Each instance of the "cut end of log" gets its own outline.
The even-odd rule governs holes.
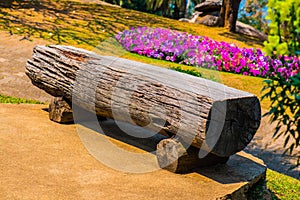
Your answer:
[[[211,148],[211,152],[219,156],[229,156],[234,154],[244,149],[251,141],[260,125],[261,117],[261,110],[260,103],[257,97],[253,96],[254,97],[250,97],[238,99],[230,99],[225,101],[219,102],[215,102],[212,107],[210,111],[206,127],[206,136],[205,143]]]

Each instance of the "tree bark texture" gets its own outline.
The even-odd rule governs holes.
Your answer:
[[[204,167],[211,166],[217,164],[222,164],[226,163],[229,157],[221,157],[211,153],[207,152],[205,156],[199,159],[199,149],[192,146],[187,149],[178,141],[174,139],[170,138],[166,139],[160,141],[157,146],[156,154],[158,162],[161,168],[165,169],[172,172],[181,173],[187,173],[192,171],[200,167]]]
[[[222,27],[228,28],[230,32],[236,32],[236,22],[237,20],[239,7],[241,0],[223,0],[221,9],[220,14],[220,18],[219,25]]]
[[[72,110],[70,105],[71,104],[67,102],[61,97],[56,97],[54,98],[53,98],[49,105],[49,110],[48,108],[49,114],[49,119],[55,122],[62,123],[71,123],[74,121],[73,116]]]
[[[215,82],[151,65],[114,57],[101,56],[85,50],[66,46],[35,46],[32,60],[28,60],[26,67],[26,73],[34,85],[44,90],[55,97],[62,97],[75,105],[104,117],[111,118],[144,127],[153,130],[170,137],[177,136],[187,148],[190,144],[195,147],[200,148],[219,156],[227,157],[245,148],[251,140],[259,127],[261,116],[260,104],[258,98],[252,94],[229,87]]]

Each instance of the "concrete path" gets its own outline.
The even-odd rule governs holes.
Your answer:
[[[218,166],[202,169],[197,172],[181,175],[162,170],[147,173],[137,174],[120,172],[104,165],[92,156],[87,150],[81,141],[74,125],[60,125],[49,120],[47,112],[43,110],[47,106],[39,105],[20,105],[0,104],[0,172],[0,199],[54,199],[85,199],[89,200],[98,199],[170,199],[175,200],[190,199],[205,200],[226,197],[240,200],[245,198],[244,193],[252,183],[260,179],[264,174],[265,168],[260,160],[244,153],[232,157],[225,166]],[[136,151],[134,147],[120,141],[111,139],[113,143],[122,148]],[[106,155],[111,155],[109,149],[104,149],[100,146],[97,150],[106,151]],[[90,130],[89,134],[99,134]]]
[[[10,35],[6,32],[0,31],[0,94],[7,95],[24,98],[31,99],[39,100],[45,102],[50,102],[50,97],[48,94],[32,85],[30,80],[25,74],[25,67],[27,59],[31,58],[33,51],[33,47],[36,45],[44,45],[47,43],[43,40],[34,39],[32,42],[27,40],[22,37],[14,35]]]

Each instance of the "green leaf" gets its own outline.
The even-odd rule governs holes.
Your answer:
[[[280,39],[279,36],[276,35],[274,36],[269,35],[268,38],[269,43],[276,47],[279,43]]]
[[[282,43],[277,46],[277,53],[281,55],[284,55],[288,53],[288,46],[286,42]]]
[[[271,82],[272,84],[272,80],[268,79],[264,80],[263,82],[268,84],[268,86]]]

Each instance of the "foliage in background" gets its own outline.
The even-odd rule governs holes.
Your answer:
[[[265,93],[262,97],[262,99],[267,98],[271,99],[271,107],[269,111],[264,116],[271,115],[271,122],[277,124],[273,137],[277,138],[281,137],[285,137],[284,147],[289,154],[297,157],[298,159],[296,166],[299,166],[300,156],[299,148],[300,146],[300,72],[294,76],[287,79],[279,75],[275,77],[271,80],[265,80],[266,86],[262,89]]]
[[[264,77],[272,77],[278,74],[284,77],[290,77],[300,71],[300,58],[293,56],[283,56],[282,59],[286,65],[279,59],[272,59],[271,57],[264,55],[260,49],[246,48],[240,48],[235,45],[224,42],[218,42],[207,37],[196,36],[168,29],[143,27],[139,27],[130,29],[132,30],[120,32],[116,37],[125,49],[129,51],[150,57],[163,60],[200,67],[221,71],[231,72],[239,74]]]
[[[45,103],[41,102],[35,100],[31,100],[20,98],[13,97],[9,96],[1,95],[0,93],[0,103],[4,103],[19,104],[43,104]]]
[[[279,55],[294,54],[300,54],[300,0],[268,0],[268,11],[267,20],[270,20],[268,40],[264,43],[265,47],[264,50],[270,55],[274,54]]]
[[[266,4],[267,6],[268,0],[242,0],[244,1],[240,4],[244,6],[242,6],[240,7],[239,14],[239,21],[248,24],[261,31],[265,33],[268,33],[268,23],[266,19],[267,9]]]
[[[177,19],[185,17],[188,17],[189,13],[190,15],[194,5],[202,1],[200,0],[103,0],[106,2],[113,4],[118,5],[124,8],[127,8],[136,10],[144,12],[152,13],[158,15],[170,18]]]
[[[271,100],[271,109],[265,114],[271,116],[271,123],[276,123],[276,127],[274,135],[274,138],[285,137],[284,148],[287,150],[284,152],[297,157],[298,159],[296,166],[300,165],[299,161],[300,157],[299,146],[300,148],[300,71],[295,76],[287,77],[278,74],[270,80],[265,80],[266,86],[262,89],[265,93],[262,97],[262,99],[267,99]],[[268,14],[267,19],[271,20],[270,25],[270,30],[268,38],[268,42],[264,42],[266,52],[273,57],[278,57],[279,54],[298,55],[299,59],[300,49],[300,0],[289,0],[285,1],[281,0],[269,0],[268,5]],[[289,69],[289,64],[285,61],[283,56],[279,57],[285,69]]]
[[[144,0],[124,0],[124,2],[122,6],[124,8],[132,9],[144,12],[147,12],[148,10],[146,6],[146,1]]]
[[[123,8],[133,9],[136,10],[144,12],[147,12],[148,10],[146,6],[146,1],[144,0],[103,0],[106,2],[114,5],[118,5],[122,7]]]
[[[191,4],[196,4],[200,2],[200,0],[146,0],[146,4],[148,9],[154,13],[157,14],[161,15],[165,17],[169,17],[175,19],[184,18],[182,17],[187,17],[189,10]]]

